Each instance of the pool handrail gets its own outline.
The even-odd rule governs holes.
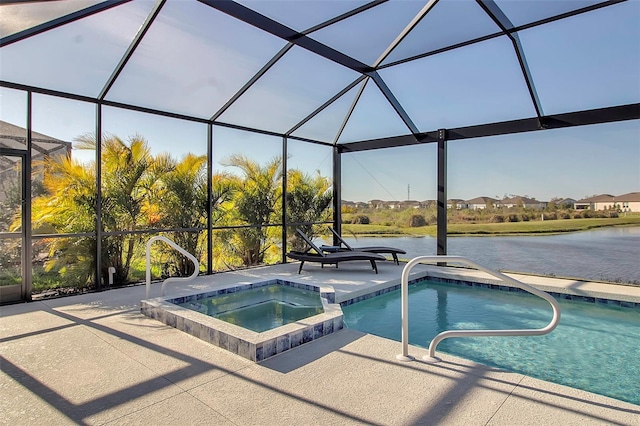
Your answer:
[[[548,325],[539,329],[515,329],[493,330],[450,330],[441,332],[432,339],[429,346],[429,354],[422,358],[426,361],[435,362],[440,361],[435,355],[436,347],[442,340],[453,337],[513,336],[527,336],[548,334],[557,326],[560,320],[560,308],[557,301],[549,294],[501,273],[481,266],[465,257],[448,255],[432,255],[417,257],[408,262],[403,269],[401,281],[402,325],[402,354],[396,356],[398,360],[409,361],[415,359],[408,354],[408,288],[409,274],[412,268],[420,263],[445,262],[453,262],[462,263],[500,279],[513,286],[521,289],[540,297],[549,302],[553,310],[553,316]]]
[[[199,272],[199,262],[194,256],[165,236],[154,236],[147,241],[146,248],[146,299],[149,299],[151,279],[150,262],[150,249],[153,242],[158,241],[163,241],[187,257],[194,265],[194,272],[188,277],[171,277],[166,279],[163,283],[161,289],[161,295],[165,296],[165,287],[167,283],[177,281],[189,281],[195,278]]]

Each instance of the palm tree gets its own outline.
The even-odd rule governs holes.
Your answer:
[[[299,228],[312,239],[317,235],[311,222],[325,221],[330,218],[330,209],[332,201],[331,183],[329,179],[323,176],[318,172],[315,176],[311,176],[298,170],[294,169],[288,171],[287,182],[287,191],[286,202],[288,222],[295,224],[287,229],[288,241],[291,249],[300,251],[305,249],[306,244],[295,232],[295,228]]]
[[[156,156],[156,164],[162,164],[161,169],[165,172],[160,179],[160,190],[156,193],[152,207],[148,212],[150,225],[158,224],[162,227],[171,228],[201,228],[207,226],[207,157],[188,154],[178,163],[168,155]],[[230,182],[225,174],[214,174],[212,178],[212,200],[211,205],[213,221],[220,220],[220,205],[231,197],[231,186]],[[193,231],[176,231],[170,233],[173,241],[200,260],[206,249],[201,237],[202,233]],[[165,273],[169,275],[176,275],[187,276],[193,273],[194,266],[189,260],[172,249],[168,249],[167,254],[169,259]]]
[[[134,135],[126,142],[113,135],[108,135],[102,139],[102,224],[105,232],[122,231],[130,231],[148,228],[147,211],[152,208],[150,202],[159,179],[165,170],[155,161],[147,142],[142,136]],[[142,237],[130,234],[122,234],[106,237],[102,243],[102,276],[107,278],[107,271],[110,266],[115,267],[114,282],[123,283],[128,280],[132,259],[137,245],[142,242]]]
[[[0,172],[0,233],[9,231],[14,232],[20,232],[22,223],[22,185],[21,187],[22,172],[21,167],[14,167],[10,166]],[[5,285],[19,284],[21,280],[20,263],[21,265],[21,247],[22,243],[21,239],[0,239],[0,286]]]
[[[230,214],[228,218],[231,224],[239,224],[258,225],[255,227],[238,229],[228,247],[234,254],[240,257],[243,265],[256,265],[264,262],[265,253],[270,247],[267,229],[266,225],[280,219],[276,217],[276,206],[280,202],[282,194],[281,182],[282,176],[282,161],[280,157],[276,157],[263,165],[240,154],[234,154],[221,164],[239,168],[244,176],[232,180],[235,191],[229,210]]]
[[[137,135],[129,138],[126,142],[113,135],[105,134],[102,139],[102,203],[101,207],[103,231],[108,232],[146,229],[151,196],[155,190],[163,168],[156,163],[144,138]],[[45,159],[43,184],[47,194],[34,199],[33,216],[34,226],[42,228],[49,227],[57,233],[93,232],[97,209],[97,197],[95,165],[77,162],[69,157],[58,156]],[[47,268],[58,268],[62,273],[69,274],[73,272],[77,279],[89,280],[96,265],[92,255],[96,249],[96,239],[83,237],[78,239],[64,238],[52,240]],[[101,276],[106,282],[109,267],[115,267],[114,279],[117,284],[127,281],[132,260],[136,246],[140,241],[140,236],[123,234],[106,237],[102,240]],[[85,134],[76,139],[78,149],[96,149],[95,135]]]
[[[73,160],[68,156],[46,157],[43,163],[43,181],[44,194],[35,197],[33,201],[32,220],[34,231],[42,233],[80,233],[93,232],[95,228],[96,206],[96,178],[94,164],[84,165]],[[45,267],[46,271],[57,270],[63,274],[67,285],[86,286],[91,280],[95,266],[96,237],[77,237],[75,238],[54,238],[47,240],[49,253]]]

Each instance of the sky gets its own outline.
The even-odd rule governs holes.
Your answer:
[[[447,197],[467,200],[481,196],[486,196],[501,199],[506,195],[520,195],[547,201],[553,198],[570,198],[579,199],[598,194],[620,195],[640,191],[640,120],[572,128],[447,142]],[[354,201],[377,199],[402,201],[407,199],[407,185],[410,190],[410,198],[416,200],[437,199],[437,153],[435,143],[421,146],[385,149],[378,152],[369,151],[355,154],[347,154],[343,159],[343,199]]]
[[[640,122],[632,121],[451,142],[447,144],[448,198],[469,199],[480,196],[525,195],[545,202],[554,197],[578,199],[601,193],[617,195],[640,190]],[[208,119],[286,44],[281,40],[195,2],[168,2],[106,98]],[[640,0],[631,1],[517,33],[545,115],[640,102]],[[420,131],[425,131],[531,117],[535,113],[510,40],[500,37],[378,71]],[[0,79],[91,96],[98,94],[155,1],[138,0],[0,49]],[[355,73],[295,46],[231,107],[220,115],[220,121],[285,133],[359,76]],[[436,199],[436,150],[433,144],[345,154],[342,160],[342,199],[351,201]],[[293,134],[333,143],[350,105],[361,91],[362,95],[338,139],[340,143],[409,133],[408,129],[371,80],[363,86],[359,84]],[[415,1],[389,2],[309,36],[367,63],[373,63],[424,4]],[[383,63],[494,32],[493,24],[474,2],[441,0]],[[146,137],[155,152],[169,152],[177,158],[189,152],[206,154],[206,125],[107,107],[103,109],[103,129],[124,139],[137,134]],[[33,130],[67,141],[94,130],[95,107],[87,103],[33,95]],[[338,2],[242,2],[301,31],[364,1]],[[214,127],[214,168],[221,169],[220,161],[239,151],[261,162],[280,154],[282,138]],[[331,147],[290,142],[289,166],[331,177]],[[573,7],[577,2],[497,2],[516,25]],[[25,95],[0,87],[0,119],[24,126]],[[47,12],[45,6],[21,14],[3,5],[3,24],[9,29],[11,19],[31,22]],[[73,157],[83,161],[92,160],[93,153],[74,150]]]

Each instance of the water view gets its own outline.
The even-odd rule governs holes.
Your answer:
[[[514,236],[448,237],[448,254],[465,256],[481,265],[494,269],[541,274],[562,277],[572,277],[606,281],[640,284],[640,227],[613,227],[587,231],[554,235]],[[436,254],[436,239],[432,237],[362,237],[354,238],[345,233],[344,238],[351,246],[386,245],[401,248],[407,252],[406,258]]]

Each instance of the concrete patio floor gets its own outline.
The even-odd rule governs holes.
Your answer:
[[[421,424],[474,425],[537,425],[640,424],[640,406],[477,364],[473,362],[439,353],[442,361],[433,365],[420,360],[428,351],[413,346],[409,350],[418,360],[404,363],[394,357],[401,352],[401,343],[346,329],[256,364],[140,314],[139,302],[146,297],[144,285],[114,290],[0,307],[0,423],[11,425],[58,424],[245,425],[273,425],[287,423],[298,425],[336,424],[407,425]],[[295,263],[200,277],[190,283],[171,286],[166,293],[171,295],[233,283],[277,278],[333,285],[339,301],[399,282],[402,267],[383,261],[378,276],[358,262],[335,269],[309,265],[298,276]],[[582,294],[615,294],[620,288],[604,284],[519,276],[523,281]],[[416,275],[430,269],[430,274],[477,275],[472,271],[458,271],[419,265]],[[640,288],[630,287],[620,293],[625,300],[640,301]],[[159,296],[160,284],[152,285],[152,297]]]

